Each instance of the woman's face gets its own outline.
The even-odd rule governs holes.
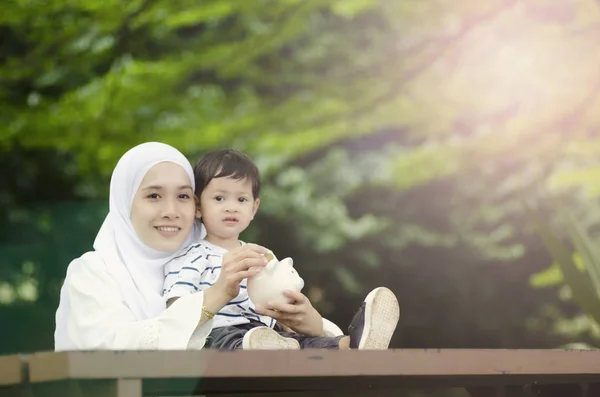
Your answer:
[[[152,167],[145,175],[133,200],[130,217],[135,231],[141,240],[149,247],[162,252],[175,252],[180,248],[192,230],[195,213],[195,203],[190,179],[184,169],[177,164],[170,162],[162,162]]]

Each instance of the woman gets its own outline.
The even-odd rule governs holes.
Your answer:
[[[191,164],[178,150],[166,144],[151,142],[136,146],[123,155],[116,166],[111,177],[109,199],[109,212],[94,242],[94,251],[86,253],[69,264],[65,281],[61,290],[60,302],[56,315],[55,350],[125,350],[202,348],[212,327],[210,318],[237,294],[240,281],[257,273],[265,263],[265,248],[252,244],[241,247],[224,259],[221,277],[210,289],[181,298],[167,309],[162,295],[163,271],[164,265],[177,255],[178,250],[203,237],[204,229],[195,219],[194,180]]]

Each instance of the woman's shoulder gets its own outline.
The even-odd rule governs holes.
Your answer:
[[[102,255],[94,251],[90,251],[71,261],[68,267],[65,282],[75,288],[89,291],[90,289],[97,290],[95,293],[106,293],[117,286],[114,274],[114,270],[109,269],[108,265],[105,259]]]
[[[88,251],[79,257],[74,259],[71,263],[72,264],[76,263],[79,264],[87,264],[85,263],[94,264],[104,264],[104,260],[100,254],[96,251]]]
[[[94,251],[90,251],[85,253],[79,257],[72,260],[68,267],[67,272],[71,274],[89,274],[96,273],[100,274],[106,272],[106,263],[103,258],[98,252]]]

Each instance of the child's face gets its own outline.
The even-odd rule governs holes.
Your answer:
[[[254,199],[252,192],[252,184],[250,180],[246,179],[235,179],[228,177],[213,178],[201,193],[200,204],[197,214],[198,217],[202,217],[203,224],[206,228],[208,236],[222,241],[231,240],[237,241],[239,234],[246,229],[253,218],[259,206],[259,199]]]
[[[170,162],[162,162],[152,167],[146,174],[133,200],[130,217],[135,231],[141,240],[149,247],[162,252],[174,252],[179,249],[187,237],[191,233],[195,217],[195,203],[190,179],[184,169],[177,164]]]

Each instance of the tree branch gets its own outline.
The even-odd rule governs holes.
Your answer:
[[[427,38],[412,46],[402,53],[402,57],[412,56],[427,49],[432,49],[430,53],[417,65],[389,84],[386,92],[368,100],[366,104],[359,106],[353,110],[351,118],[355,119],[371,111],[383,103],[392,100],[404,86],[426,70],[458,41],[484,22],[494,19],[517,4],[520,0],[505,0],[493,9],[484,13],[478,14],[466,19],[457,33],[453,35],[434,38]],[[314,118],[304,123],[300,121],[294,124],[294,130],[300,126],[309,129],[338,120],[343,117],[347,117],[347,112],[343,111]],[[287,114],[278,114],[277,109],[273,110],[274,115],[270,123],[281,124],[289,119]],[[282,133],[290,132],[293,127],[283,127],[278,130]],[[250,133],[253,131],[249,130],[241,132]]]

